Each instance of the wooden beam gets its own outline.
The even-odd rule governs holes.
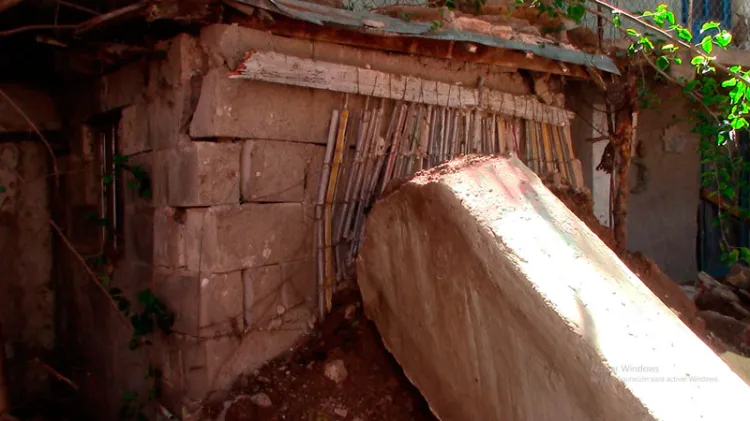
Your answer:
[[[562,126],[569,125],[574,114],[566,110],[543,104],[532,96],[516,96],[495,90],[471,88],[409,76],[405,76],[352,66],[295,57],[272,52],[263,52],[251,50],[231,77],[249,79],[345,93],[367,95],[382,98],[457,108],[478,108],[499,114]]]
[[[235,18],[233,22],[251,28],[265,31],[277,35],[295,38],[307,39],[399,53],[452,60],[487,64],[510,68],[517,68],[562,75],[575,78],[588,79],[588,74],[583,66],[563,63],[554,60],[520,51],[496,48],[474,43],[401,36],[389,36],[376,33],[367,33],[345,29],[331,25],[319,26],[274,15],[273,21],[256,18]]]

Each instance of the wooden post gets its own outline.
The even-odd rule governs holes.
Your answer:
[[[623,251],[627,248],[627,208],[630,190],[629,185],[629,170],[631,162],[635,131],[636,102],[636,77],[632,70],[624,75],[617,83],[612,85],[607,93],[615,111],[615,132],[612,137],[616,151],[615,164],[615,188],[612,207],[612,215],[614,235],[618,252]]]

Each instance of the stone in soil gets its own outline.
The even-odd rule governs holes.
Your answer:
[[[348,374],[345,364],[343,360],[337,359],[326,364],[324,373],[327,378],[333,381],[338,384],[342,383],[347,378]]]

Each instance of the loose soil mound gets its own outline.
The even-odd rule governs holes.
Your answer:
[[[306,344],[289,355],[276,360],[259,370],[256,375],[241,380],[234,388],[229,402],[242,395],[249,396],[264,393],[270,398],[272,406],[264,408],[250,404],[247,399],[237,399],[234,408],[230,405],[224,417],[225,421],[260,421],[285,420],[316,421],[352,420],[369,421],[436,421],[420,394],[406,378],[397,363],[385,349],[375,327],[363,314],[358,293],[350,290],[338,295],[336,308],[310,340]],[[325,376],[326,363],[342,359],[347,372],[346,380],[338,384]],[[218,415],[224,405],[215,405],[209,412]],[[353,311],[349,319],[345,316]]]

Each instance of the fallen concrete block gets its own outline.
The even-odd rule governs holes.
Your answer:
[[[538,178],[516,158],[466,158],[421,174],[378,201],[368,219],[364,243],[358,261],[358,280],[368,316],[375,321],[385,343],[442,421],[475,420],[695,420],[746,419],[746,403],[750,397],[750,388],[669,310],[616,256],[613,252],[547,189]]]

